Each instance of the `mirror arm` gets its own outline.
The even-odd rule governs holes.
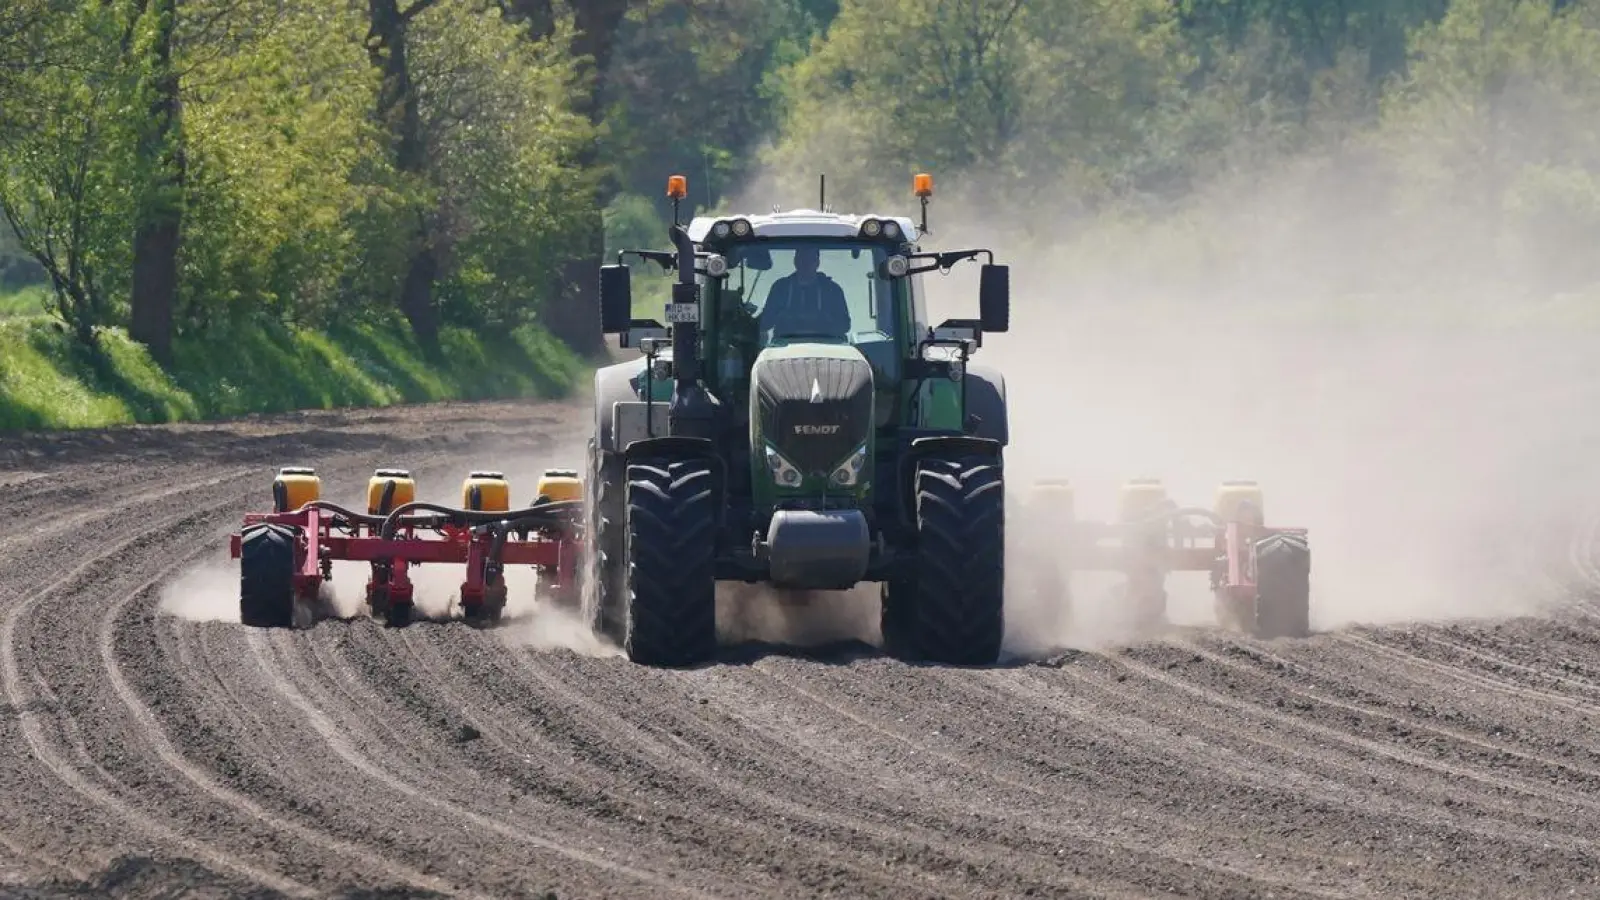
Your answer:
[[[623,264],[623,260],[626,255],[634,255],[642,260],[656,262],[667,272],[675,271],[677,264],[676,254],[670,251],[646,250],[634,250],[624,249],[617,251],[617,264]]]
[[[926,260],[929,264],[921,266],[914,266],[908,269],[907,276],[935,270],[949,270],[956,264],[963,261],[972,260],[980,256],[987,256],[989,264],[993,265],[994,255],[991,249],[970,249],[968,250],[912,254],[907,259],[911,261]]]

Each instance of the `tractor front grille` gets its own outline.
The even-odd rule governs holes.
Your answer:
[[[865,360],[823,357],[769,359],[760,361],[752,372],[763,433],[785,458],[805,474],[826,476],[866,439],[873,424],[873,388],[871,368]]]

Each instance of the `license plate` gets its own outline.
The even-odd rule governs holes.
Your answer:
[[[699,303],[668,303],[666,307],[666,316],[669,323],[699,323]]]

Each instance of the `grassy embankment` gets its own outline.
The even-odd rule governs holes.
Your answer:
[[[529,328],[509,335],[478,336],[454,329],[443,337],[449,361],[442,369],[425,363],[403,326],[345,328],[325,333],[258,327],[236,334],[210,332],[204,340],[178,345],[175,364],[165,371],[119,329],[102,333],[103,353],[90,353],[41,312],[39,292],[31,290],[0,296],[0,430],[90,428],[125,424],[213,420],[259,413],[449,400],[561,396],[585,373],[588,365],[544,332]]]

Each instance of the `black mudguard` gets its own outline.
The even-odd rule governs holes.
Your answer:
[[[931,456],[947,458],[954,456],[984,456],[999,460],[1003,457],[1004,444],[993,438],[971,435],[950,433],[914,437],[901,455],[896,479],[898,487],[898,504],[901,524],[913,528],[915,520],[915,494],[913,486],[918,461]]]
[[[966,410],[969,422],[976,422],[975,426],[969,425],[972,434],[996,441],[1004,447],[1009,444],[1009,425],[1005,378],[1000,371],[984,366],[970,365],[966,374]]]
[[[597,369],[594,376],[594,395],[595,435],[598,449],[606,454],[615,452],[612,430],[613,425],[612,410],[615,403],[640,400],[630,380],[638,370],[638,362],[626,362]]]

